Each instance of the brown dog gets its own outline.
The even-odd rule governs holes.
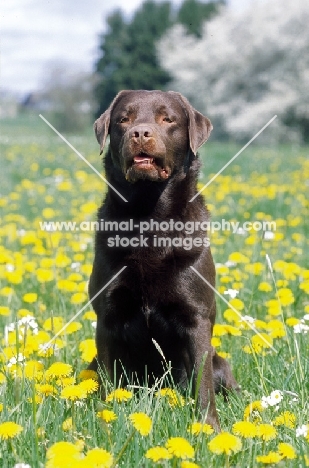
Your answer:
[[[172,377],[176,384],[187,385],[193,379],[193,394],[198,390],[200,406],[208,411],[207,420],[216,430],[220,429],[215,403],[215,392],[238,387],[227,362],[216,354],[211,345],[212,331],[216,314],[214,293],[189,267],[194,266],[209,283],[215,285],[215,271],[207,237],[200,224],[208,220],[208,213],[201,195],[189,202],[195,194],[199,165],[197,150],[208,138],[212,128],[210,120],[194,109],[181,94],[173,92],[149,91],[121,91],[110,106],[95,123],[95,131],[102,153],[108,133],[110,137],[110,147],[105,158],[106,180],[128,201],[126,202],[110,187],[97,217],[101,220],[113,222],[113,232],[102,231],[96,233],[95,258],[88,292],[92,299],[124,265],[125,270],[92,302],[98,317],[96,340],[98,355],[89,367],[95,370],[99,366],[105,369],[113,380],[151,384],[166,371],[166,362],[171,364]],[[196,389],[197,376],[201,372],[200,388]],[[150,227],[147,232],[141,234],[141,225]],[[176,229],[181,223],[188,228],[183,230]],[[159,345],[164,355],[165,361],[154,342]]]

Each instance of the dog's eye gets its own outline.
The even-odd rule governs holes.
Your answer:
[[[171,119],[168,117],[164,117],[163,120],[164,122],[171,123],[173,122],[172,119]]]
[[[129,118],[127,117],[122,117],[121,119],[120,117],[119,123],[125,123],[129,121]]]

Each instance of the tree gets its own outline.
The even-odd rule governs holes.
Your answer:
[[[161,89],[171,80],[169,74],[160,67],[156,54],[155,38],[160,38],[172,23],[172,10],[170,2],[157,3],[152,0],[147,0],[136,12],[131,22],[126,22],[121,11],[116,11],[107,18],[108,28],[107,33],[102,35],[100,48],[101,56],[96,65],[96,70],[99,82],[94,93],[99,103],[97,115],[101,113],[106,109],[117,92],[123,89]]]
[[[203,3],[196,0],[184,0],[179,9],[177,17],[177,22],[185,26],[188,33],[196,36],[197,37],[202,37],[202,27],[204,22],[214,17],[218,12],[220,6],[224,4],[224,1],[222,0],[215,2],[211,2]]]
[[[170,1],[158,2],[151,0],[146,0],[135,13],[131,20],[126,20],[121,10],[114,11],[107,19],[107,31],[101,35],[99,51],[100,57],[96,64],[95,68],[98,79],[98,84],[95,89],[95,96],[98,103],[97,115],[101,114],[108,106],[116,94],[123,89],[165,89],[171,78],[170,73],[163,69],[157,57],[156,43],[176,22],[182,22],[190,34],[200,35],[202,21],[212,16],[217,10],[217,6],[222,0],[207,3],[203,3],[196,0],[185,0],[178,11],[174,11]]]
[[[253,4],[246,10],[238,13],[226,8],[220,14],[204,25],[201,39],[189,36],[184,28],[178,25],[171,29],[160,41],[158,48],[161,65],[173,76],[172,87],[185,95],[203,112],[207,114],[213,122],[216,136],[221,137],[232,137],[241,140],[249,139],[277,113],[277,118],[263,136],[264,142],[267,135],[275,137],[277,141],[290,141],[309,142],[309,13],[309,3],[305,0],[296,0],[290,4],[288,9],[282,7],[282,0],[268,0],[267,5],[262,2]]]

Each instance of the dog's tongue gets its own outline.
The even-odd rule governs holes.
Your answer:
[[[151,164],[153,162],[153,158],[149,157],[141,156],[135,156],[134,159],[134,163],[139,164],[143,164],[141,163],[147,164]]]

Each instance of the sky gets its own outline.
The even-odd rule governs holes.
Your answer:
[[[10,0],[1,2],[0,11],[0,91],[17,93],[20,97],[43,86],[44,81],[47,77],[48,71],[53,64],[62,62],[79,71],[91,72],[96,58],[99,35],[103,30],[105,17],[116,8],[120,7],[128,16],[140,4],[142,0],[128,0],[124,2],[120,0],[90,0],[86,2],[78,0]],[[247,5],[251,0],[230,0],[231,6],[235,8],[241,8]],[[175,4],[180,0],[174,0]]]

